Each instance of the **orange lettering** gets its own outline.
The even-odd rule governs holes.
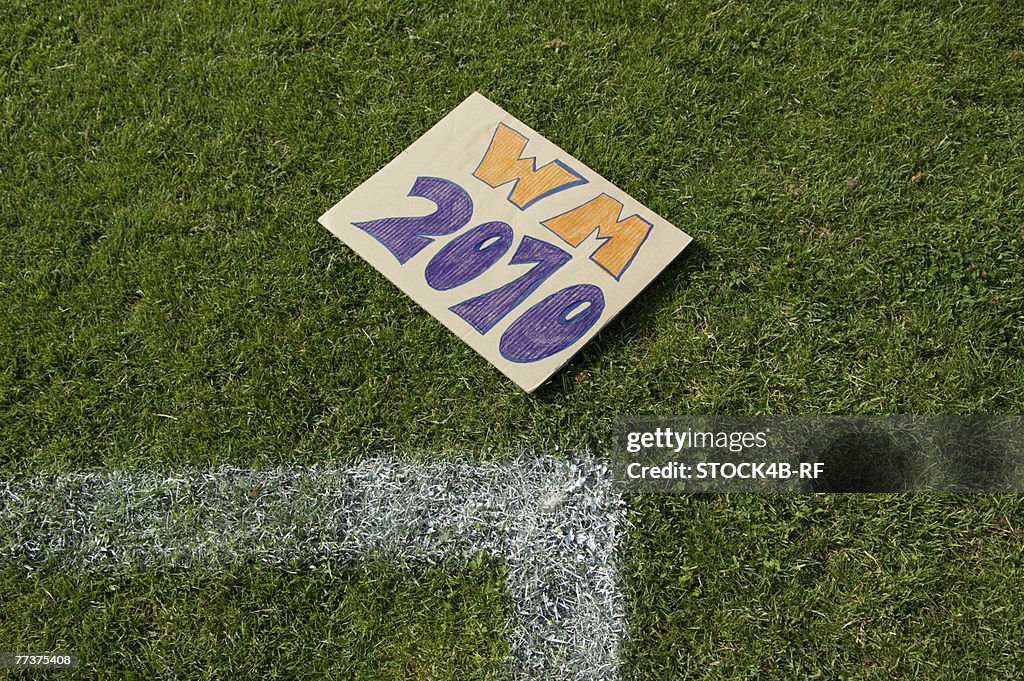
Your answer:
[[[590,258],[618,280],[630,264],[652,228],[652,224],[635,215],[619,220],[623,204],[606,194],[601,194],[590,201],[560,215],[546,220],[542,224],[572,246],[577,247],[592,233],[597,229],[597,239],[603,242]]]
[[[507,199],[522,210],[539,200],[557,192],[587,183],[587,180],[560,161],[554,160],[537,169],[534,157],[522,158],[528,139],[501,122],[497,127],[484,157],[473,175],[490,186],[495,188],[510,182],[515,183]]]

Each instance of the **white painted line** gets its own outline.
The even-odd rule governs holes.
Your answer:
[[[370,556],[429,563],[464,564],[483,551],[506,564],[513,609],[507,629],[510,647],[509,676],[514,679],[617,679],[618,649],[624,633],[624,612],[616,565],[616,550],[625,525],[625,502],[612,486],[610,471],[595,460],[572,461],[536,455],[508,462],[475,465],[460,459],[428,462],[375,458],[344,465],[252,470],[224,467],[205,472],[164,473],[105,470],[72,474],[24,476],[0,480],[0,562],[29,569],[128,571],[157,566],[216,568],[252,561],[270,564],[299,564],[310,570],[362,560]]]

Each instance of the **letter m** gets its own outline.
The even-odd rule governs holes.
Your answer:
[[[522,158],[528,139],[501,122],[497,127],[485,155],[473,175],[490,186],[495,188],[510,182],[514,183],[507,200],[523,210],[539,200],[557,192],[587,183],[586,179],[560,161],[554,160],[537,170],[534,157]]]
[[[652,224],[635,215],[620,220],[623,204],[606,194],[601,194],[590,201],[558,216],[545,220],[542,224],[572,246],[577,247],[592,233],[597,229],[597,239],[602,242],[590,258],[618,280],[630,264],[652,229]]]

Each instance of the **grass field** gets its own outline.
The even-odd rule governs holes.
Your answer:
[[[473,569],[457,573],[370,564],[331,575],[291,573],[243,566],[231,573],[171,573],[160,571],[125,577],[90,576],[84,579],[58,574],[5,582],[5,606],[0,623],[5,650],[74,650],[83,665],[74,674],[138,679],[231,677],[268,678],[414,678],[501,679],[501,660],[506,648],[502,636],[504,600],[498,572]]]
[[[338,460],[380,451],[459,452],[490,460],[524,448],[562,451],[604,447],[613,414],[728,413],[1022,413],[1024,407],[1024,7],[1010,3],[638,3],[343,3],[83,2],[4,2],[0,23],[0,475],[113,467],[171,470],[227,464],[256,467]],[[633,535],[622,558],[631,633],[621,674],[627,678],[1006,678],[1023,668],[1024,515],[1017,497],[884,496],[636,498]],[[527,396],[316,223],[318,217],[476,89],[696,238],[694,244],[557,376]],[[288,679],[308,655],[310,678],[489,678],[501,672],[501,569],[455,573],[375,566],[322,575],[240,566],[234,573],[26,578],[21,566],[3,567],[0,650],[75,647],[89,662],[78,674],[229,678],[240,669]]]

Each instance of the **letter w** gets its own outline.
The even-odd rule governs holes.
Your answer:
[[[522,210],[539,200],[557,192],[587,183],[586,179],[558,160],[551,161],[538,170],[534,157],[522,158],[528,139],[501,122],[497,127],[484,157],[473,175],[490,186],[496,188],[509,182],[515,183],[507,199]]]

